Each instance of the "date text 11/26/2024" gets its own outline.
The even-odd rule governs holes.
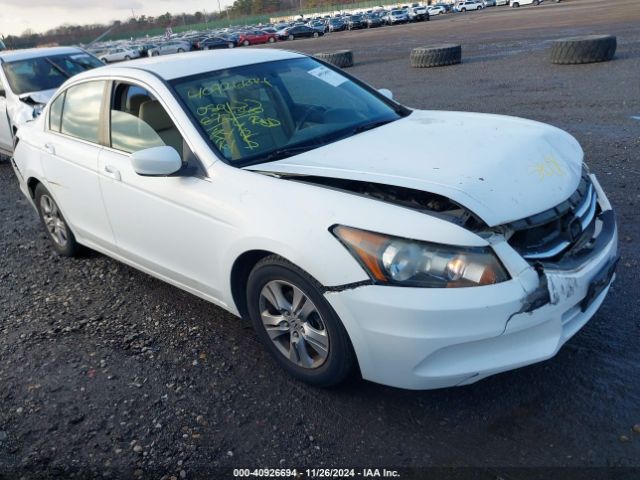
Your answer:
[[[268,468],[248,469],[241,469],[233,469],[233,478],[251,477],[260,478],[285,478],[287,477],[300,478],[400,478],[401,476],[399,472],[395,470],[375,468],[363,468],[359,469],[347,468],[343,469],[339,468],[318,468],[296,469],[276,468],[272,469]]]

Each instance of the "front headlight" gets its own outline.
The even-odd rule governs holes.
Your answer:
[[[33,106],[32,113],[33,119],[37,118],[42,112],[45,106],[46,105],[41,104],[37,104]]]
[[[330,229],[333,233],[359,262],[376,283],[404,286],[439,288],[464,287],[490,285],[508,280],[510,277],[490,247],[458,247],[400,238],[338,225]]]

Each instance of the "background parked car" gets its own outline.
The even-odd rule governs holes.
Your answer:
[[[326,23],[320,20],[316,20],[309,22],[307,25],[323,33],[325,33],[328,31],[328,27]]]
[[[420,21],[429,20],[429,14],[426,6],[418,6],[416,7],[410,7],[408,10],[408,14],[410,21],[415,22]]]
[[[129,60],[140,57],[139,51],[133,49],[123,48],[114,48],[104,52],[100,56],[100,60],[106,63]]]
[[[263,31],[259,30],[251,30],[243,32],[239,35],[239,43],[246,46],[257,44],[272,43],[277,40],[277,34],[267,33]]]
[[[189,51],[192,49],[191,43],[184,41],[175,41],[175,40],[160,44],[155,48],[150,50],[152,56],[163,55],[177,53],[181,53]]]
[[[73,47],[55,47],[0,52],[0,152],[10,156],[13,151],[15,133],[20,125],[37,117],[59,86],[69,78],[79,73],[104,65],[98,58],[79,48]]]
[[[367,28],[371,28],[378,27],[382,26],[384,23],[380,16],[373,13],[371,13],[364,15],[363,18]]]
[[[139,45],[135,48],[137,48],[140,57],[145,57],[150,56],[149,51],[152,49],[157,47],[157,45],[155,44],[150,44],[148,43],[146,44]]]
[[[521,6],[522,5],[532,5],[536,6],[543,2],[541,1],[543,0],[512,0],[511,2],[511,6],[515,8],[517,8]]]
[[[338,18],[333,18],[329,20],[328,25],[328,31],[331,32],[336,32],[345,30],[347,27],[345,23],[341,18],[337,17]]]
[[[384,18],[386,25],[404,24],[409,22],[409,18],[407,14],[404,10],[398,9],[394,9],[387,13]]]
[[[297,38],[304,38],[317,37],[325,34],[305,25],[297,25],[295,26],[286,28],[278,32],[278,38],[282,40],[293,40]]]
[[[476,0],[466,0],[457,3],[454,10],[458,12],[464,12],[469,11],[480,10],[483,8],[482,3]]]
[[[432,6],[427,9],[429,16],[434,16],[447,13],[446,7],[442,6]]]
[[[237,45],[234,41],[226,39],[222,37],[210,37],[200,42],[199,47],[202,50],[207,50],[223,48],[233,48]]]
[[[361,29],[366,27],[366,24],[362,15],[356,15],[358,14],[347,17],[346,23],[348,31],[349,30]]]
[[[496,0],[483,0],[483,6],[486,7],[491,7],[496,6]]]

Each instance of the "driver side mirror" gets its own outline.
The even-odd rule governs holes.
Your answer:
[[[134,170],[137,174],[144,176],[167,176],[177,172],[182,166],[182,161],[180,156],[174,148],[169,146],[160,146],[141,150],[132,154],[131,159]]]
[[[393,100],[393,94],[391,90],[384,88],[380,89],[378,89],[378,92],[387,98]]]

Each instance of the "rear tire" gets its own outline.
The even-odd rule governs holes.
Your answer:
[[[518,2],[514,2],[512,5],[512,7],[516,8],[520,8],[518,7],[520,6]]]
[[[289,40],[293,40],[295,39],[294,35],[290,34],[288,37]]]
[[[228,48],[234,48],[235,46],[235,44],[231,42],[229,43],[228,44]]]
[[[76,256],[81,248],[63,216],[57,204],[50,193],[42,184],[38,184],[35,190],[35,202],[39,216],[45,228],[49,238],[56,252],[62,256],[71,257]]]
[[[330,387],[343,383],[356,369],[356,358],[349,337],[340,319],[324,297],[323,288],[317,281],[305,272],[286,260],[276,255],[271,255],[258,262],[251,272],[247,284],[247,304],[249,314],[257,335],[277,363],[291,375],[308,384],[324,387]],[[301,299],[296,307],[296,297]]]
[[[314,38],[318,38],[319,37],[319,33],[318,32],[314,32],[313,35]]]
[[[275,38],[273,37],[269,37],[268,41],[269,43],[273,43],[275,42]]]
[[[250,44],[251,43],[247,40],[246,39],[243,43],[243,46],[249,46]]]
[[[185,51],[184,49],[180,48],[176,51],[179,53],[184,53]]]

